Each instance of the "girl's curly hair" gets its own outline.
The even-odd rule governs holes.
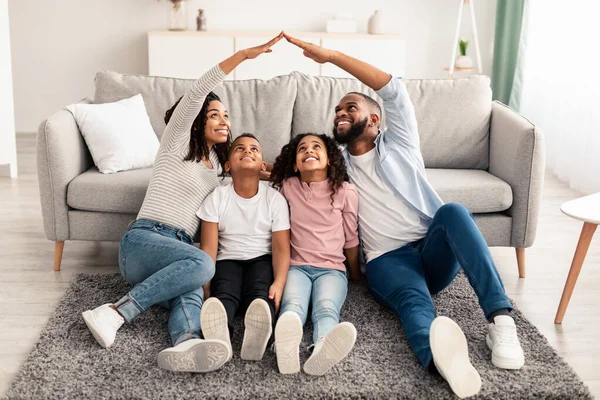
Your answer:
[[[342,153],[334,139],[324,134],[304,133],[292,138],[289,143],[283,146],[281,151],[274,164],[270,177],[273,187],[281,188],[283,181],[293,176],[300,177],[300,171],[294,171],[294,166],[296,159],[297,148],[302,139],[308,136],[314,136],[320,138],[325,145],[329,161],[329,165],[327,169],[327,176],[329,180],[332,193],[331,196],[332,206],[334,196],[345,181],[349,180],[344,158]]]
[[[183,161],[190,161],[201,162],[203,158],[208,159],[210,153],[207,144],[204,131],[207,119],[208,106],[211,101],[221,101],[219,97],[211,91],[207,96],[200,111],[192,124],[189,146],[189,151]],[[216,144],[213,146],[222,168],[227,161],[229,149],[232,141],[230,132],[226,142]],[[167,125],[172,117],[174,111],[180,102],[182,98],[181,96],[174,105],[170,109],[166,111],[164,120]]]

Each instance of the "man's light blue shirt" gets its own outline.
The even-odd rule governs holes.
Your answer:
[[[376,173],[395,195],[402,199],[420,216],[427,227],[436,212],[444,204],[427,179],[424,163],[420,150],[420,142],[414,108],[402,79],[392,77],[390,81],[382,88],[376,92],[382,99],[385,116],[386,129],[375,138],[376,159]],[[350,160],[348,150],[344,147],[343,152],[347,166]]]

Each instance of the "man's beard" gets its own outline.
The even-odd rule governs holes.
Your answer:
[[[333,135],[336,141],[340,144],[348,144],[356,139],[364,132],[366,127],[368,123],[368,117],[365,117],[365,119],[359,122],[352,124],[348,130],[345,134],[338,134],[335,125],[333,131]]]

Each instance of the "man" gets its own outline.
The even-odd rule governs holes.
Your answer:
[[[284,35],[288,41],[304,50],[304,55],[319,63],[329,62],[343,69],[374,90],[382,98],[386,117],[386,131],[380,132],[381,110],[377,102],[365,94],[349,93],[341,99],[335,111],[333,134],[339,144],[346,145],[344,152],[351,182],[357,187],[359,195],[359,223],[363,248],[366,258],[366,273],[369,289],[378,301],[399,315],[406,335],[419,361],[433,374],[437,370],[448,382],[455,394],[462,398],[479,393],[482,378],[470,363],[466,339],[458,324],[446,317],[437,317],[431,296],[448,286],[462,267],[476,294],[490,326],[486,341],[492,352],[492,363],[500,368],[519,369],[524,363],[524,355],[517,336],[514,321],[510,315],[512,309],[486,243],[471,214],[464,206],[454,203],[444,204],[427,180],[419,143],[419,138],[414,108],[402,81],[366,63],[337,51],[331,50]]]

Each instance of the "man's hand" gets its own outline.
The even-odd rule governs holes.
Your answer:
[[[317,45],[311,43],[305,42],[301,40],[284,33],[284,36],[288,42],[293,44],[297,46],[303,50],[303,54],[307,57],[321,64],[326,62],[330,62],[335,52],[333,50],[327,49]]]
[[[284,287],[286,285],[282,285],[276,282],[275,282],[270,286],[269,293],[269,299],[273,300],[275,305],[275,313],[278,313],[280,306],[282,296]]]
[[[244,55],[246,59],[253,59],[264,53],[272,53],[271,47],[278,42],[284,37],[283,31],[278,35],[272,39],[268,42],[262,45],[242,50],[241,51]]]

